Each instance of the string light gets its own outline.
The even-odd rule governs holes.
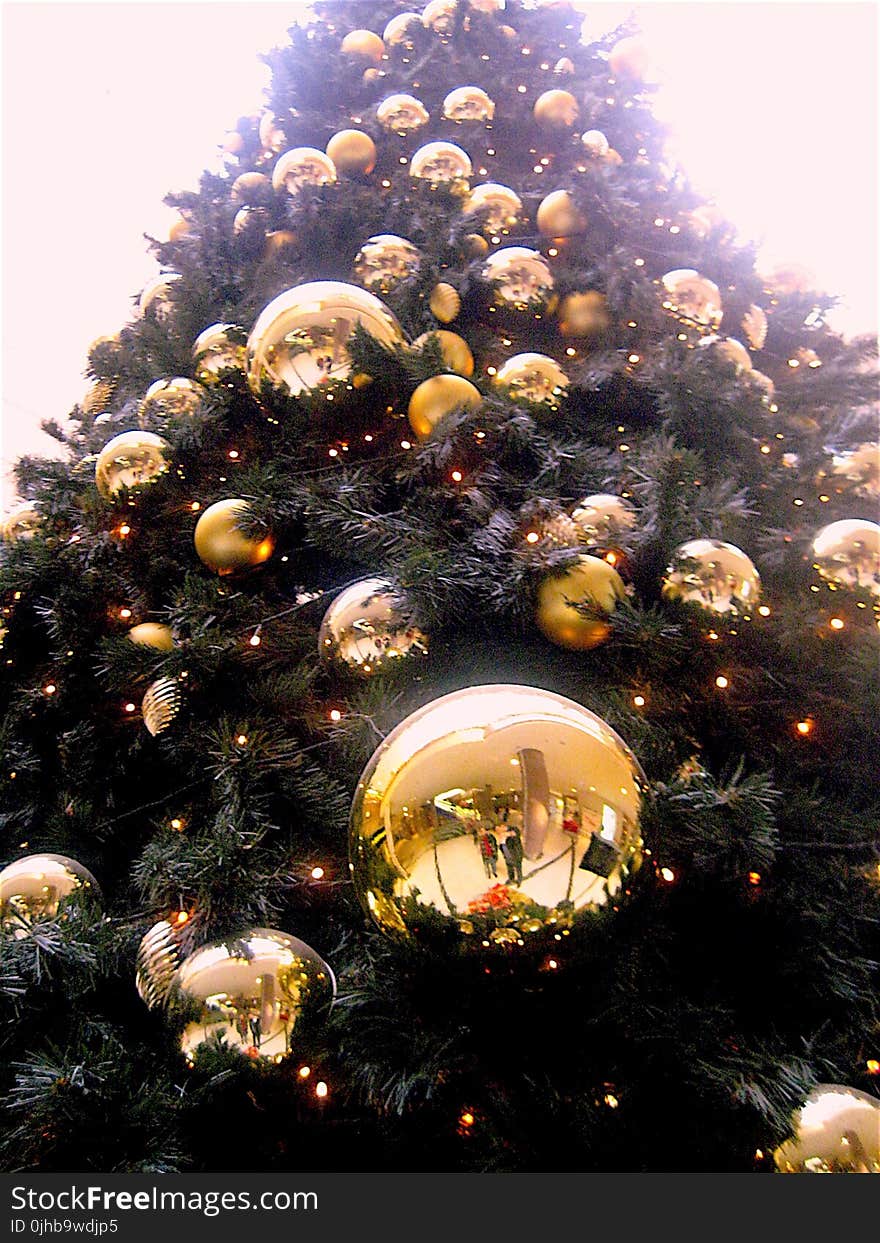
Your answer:
[[[182,819],[176,817],[170,820],[170,826],[173,830],[177,831],[181,831],[184,827],[184,823]]]
[[[230,460],[237,460],[239,457],[239,451],[235,449],[229,450],[227,455]]]
[[[118,528],[118,535],[123,539],[127,537],[131,532],[131,528],[129,524],[124,523]]]
[[[308,1078],[311,1072],[311,1068],[307,1065],[304,1065],[299,1068],[298,1074],[301,1079],[305,1079]]]
[[[461,471],[456,469],[451,472],[451,478],[453,482],[459,483],[463,480],[463,475]]]
[[[342,717],[342,712],[338,709],[335,708],[330,711],[329,716],[331,721],[335,722],[339,722]]]
[[[633,702],[634,706],[641,708],[641,707],[645,706],[646,701],[644,696],[640,694],[634,695]]]
[[[56,684],[50,682],[44,686],[43,690],[45,695],[50,696],[55,694],[57,690]]]
[[[750,871],[748,874],[748,880],[750,885],[757,886],[761,884],[761,874],[756,871]]]
[[[327,1097],[329,1090],[327,1083],[323,1081],[319,1081],[315,1087],[315,1094],[318,1098],[323,1099]]]
[[[534,544],[538,542],[540,537],[538,533],[534,531],[529,531],[526,536],[526,542],[530,544]]]
[[[758,614],[763,617],[769,616],[771,611],[769,607],[764,605],[758,607]]]
[[[191,511],[195,512],[199,511],[201,507],[200,502],[196,501],[193,501],[190,506]]]
[[[124,607],[119,610],[119,617],[122,619],[127,619],[131,618],[132,614],[132,610],[126,607]]]
[[[459,1125],[465,1129],[469,1129],[475,1124],[475,1117],[473,1113],[466,1110],[459,1116]]]
[[[724,675],[718,675],[715,680],[715,685],[720,689],[726,689],[729,685],[729,679]]]
[[[806,718],[797,722],[795,727],[798,734],[803,737],[807,736],[812,732],[814,725],[812,718]]]
[[[247,745],[248,739],[245,734],[238,734],[235,740],[238,745],[243,747]]]
[[[880,1060],[872,1058],[867,1060],[866,1065],[867,1073],[871,1075],[880,1075]]]
[[[838,631],[843,629],[845,625],[844,620],[838,617],[834,617],[829,620],[830,628]]]
[[[405,450],[408,450],[412,448],[412,444],[408,440],[404,440],[400,442],[400,447]]]
[[[124,710],[128,715],[136,711],[136,705],[132,702],[126,702],[124,705]]]
[[[675,872],[670,868],[665,866],[661,868],[659,873],[661,878],[667,883],[673,883],[675,880]]]
[[[323,867],[317,866],[312,869],[310,874],[312,879],[319,880],[323,878],[325,874]]]
[[[189,913],[185,910],[179,910],[174,918],[174,922],[180,927],[189,921],[190,917]]]
[[[619,1104],[617,1097],[611,1093],[607,1093],[604,1097],[604,1104],[611,1109],[616,1109]]]
[[[250,646],[255,647],[260,646],[261,642],[261,637],[258,631],[251,635],[248,642]]]

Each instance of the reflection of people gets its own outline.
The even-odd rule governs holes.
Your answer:
[[[580,827],[578,820],[573,812],[568,812],[563,819],[561,826],[562,830],[575,836],[578,834]]]
[[[524,852],[521,836],[515,828],[508,827],[506,836],[501,843],[501,848],[507,868],[508,880],[515,884],[521,884],[523,879],[522,866]]]
[[[480,831],[479,840],[479,845],[487,876],[497,876],[498,843],[495,834],[487,829]]]

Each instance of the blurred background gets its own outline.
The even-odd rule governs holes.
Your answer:
[[[90,342],[131,320],[136,294],[159,269],[142,235],[165,238],[173,213],[161,203],[167,191],[195,188],[204,168],[219,168],[219,142],[239,116],[260,110],[269,75],[258,54],[285,41],[287,27],[308,15],[308,5],[292,0],[282,3],[7,3],[2,3],[3,353],[1,512],[16,498],[9,466],[22,453],[53,454],[60,448],[38,428],[42,418],[63,419],[88,388],[83,372]],[[873,3],[656,2],[636,4],[578,2],[587,41],[634,15],[652,46],[659,84],[655,111],[673,128],[668,151],[684,165],[697,189],[714,199],[744,238],[760,242],[759,267],[794,259],[814,272],[817,285],[841,298],[830,323],[848,336],[878,331],[878,166],[877,5]],[[364,26],[370,26],[370,1],[364,0]]]

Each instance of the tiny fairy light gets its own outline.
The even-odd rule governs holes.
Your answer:
[[[633,702],[634,706],[640,708],[645,706],[646,701],[644,696],[640,694],[634,695]]]
[[[243,734],[237,735],[235,740],[237,745],[242,746],[246,746],[248,741],[247,735]]]
[[[525,535],[526,542],[530,544],[534,544],[538,542],[540,537],[538,533],[534,531],[530,531]]]
[[[124,607],[119,610],[119,617],[122,619],[127,619],[131,618],[132,614],[132,610],[128,607]]]
[[[866,1070],[869,1075],[880,1075],[880,1060],[873,1058],[871,1058],[866,1061]]]
[[[770,615],[771,611],[769,607],[765,605],[761,605],[763,606],[759,606],[757,612],[762,617],[767,617]]]
[[[757,886],[761,884],[761,874],[757,871],[750,871],[748,874],[748,880],[750,885]]]
[[[612,1093],[606,1093],[603,1099],[604,1103],[608,1108],[615,1109],[619,1106],[619,1099]]]
[[[315,1087],[315,1095],[320,1099],[325,1099],[328,1095],[329,1091],[328,1084],[322,1080],[317,1083]]]
[[[844,629],[845,624],[842,618],[836,617],[832,617],[828,623],[830,628],[837,631]]]
[[[54,682],[49,682],[43,687],[43,691],[45,695],[50,696],[54,695],[57,690],[57,686]]]
[[[724,675],[720,675],[716,677],[715,682],[716,687],[720,689],[726,689],[729,685],[729,679]]]
[[[201,504],[197,501],[193,501],[190,505],[190,510],[193,512],[198,512],[201,508]]]
[[[134,713],[136,709],[136,705],[132,702],[129,701],[124,704],[124,713],[129,714]]]
[[[333,708],[329,713],[329,717],[331,721],[335,722],[339,722],[342,718],[342,714],[339,709]]]
[[[256,630],[249,638],[248,642],[251,647],[259,647],[262,641],[260,633]]]
[[[235,449],[229,450],[227,455],[230,460],[236,460],[240,457],[239,451]]]
[[[323,867],[317,866],[312,868],[310,874],[311,878],[315,880],[319,880],[323,878],[325,874]]]
[[[127,523],[123,523],[117,528],[117,532],[120,538],[125,538],[131,533],[132,527]]]
[[[470,1129],[475,1124],[475,1115],[470,1110],[466,1110],[459,1116],[459,1125],[466,1129]]]
[[[453,482],[460,483],[463,479],[463,475],[461,471],[456,469],[451,472],[451,478]]]
[[[170,827],[175,831],[181,831],[184,826],[184,822],[180,817],[175,817],[170,820]]]
[[[311,1072],[311,1068],[307,1065],[303,1065],[298,1069],[298,1074],[301,1079],[306,1079],[310,1076]]]
[[[675,873],[673,869],[666,866],[659,868],[659,874],[663,881],[670,884],[675,881]]]
[[[806,737],[810,735],[814,728],[814,722],[812,718],[806,718],[796,722],[795,728],[797,733],[802,737]]]

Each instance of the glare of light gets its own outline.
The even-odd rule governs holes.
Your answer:
[[[317,866],[312,869],[310,874],[312,879],[318,880],[322,879],[325,873],[323,867]]]
[[[719,675],[715,680],[715,685],[720,689],[726,689],[729,685],[729,679],[723,675]]]
[[[842,618],[834,617],[830,619],[829,624],[830,628],[838,631],[843,629],[845,624]]]
[[[315,1090],[315,1094],[317,1097],[322,1099],[327,1097],[329,1089],[327,1083],[323,1081],[319,1081],[316,1085]]]

